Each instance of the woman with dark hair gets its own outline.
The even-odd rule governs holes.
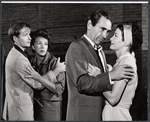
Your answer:
[[[117,60],[115,65],[114,66],[126,64],[130,65],[133,67],[135,74],[133,78],[129,80],[125,79],[122,80],[122,82],[114,82],[114,84],[112,87],[112,91],[109,91],[103,92],[103,94],[106,99],[106,104],[103,110],[102,118],[105,120],[110,121],[108,120],[115,121],[121,120],[128,121],[132,121],[132,118],[129,112],[130,107],[132,104],[132,100],[134,97],[138,82],[137,68],[136,64],[136,60],[134,56],[134,52],[135,52],[138,50],[142,43],[142,32],[140,28],[135,24],[129,25],[130,24],[126,25],[119,24],[121,25],[118,25],[112,38],[110,39],[111,43],[110,49],[114,50],[116,53],[118,59]],[[90,76],[95,76],[100,73],[97,67],[93,66],[90,63],[88,67],[88,72]],[[109,71],[111,71],[111,67],[109,65]]]
[[[60,58],[57,59],[55,56],[48,52],[48,48],[50,47],[50,43],[51,39],[49,34],[48,34],[46,30],[40,29],[32,33],[32,38],[31,43],[32,49],[35,54],[34,56],[30,58],[31,64],[36,71],[40,74],[43,75],[50,71],[52,72],[51,77],[54,80],[48,80],[51,82],[55,85],[56,89],[55,91],[52,91],[48,89],[45,87],[44,89],[40,90],[35,90],[34,95],[34,101],[35,99],[34,106],[34,118],[35,120],[46,121],[60,121],[61,119],[61,112],[62,98],[62,94],[64,90],[65,86],[65,75],[64,70],[65,72],[65,66],[64,62],[60,63]]]

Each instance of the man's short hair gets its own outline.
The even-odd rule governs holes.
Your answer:
[[[8,35],[10,39],[14,42],[13,37],[14,36],[18,37],[20,33],[20,30],[25,27],[30,28],[31,29],[30,25],[26,23],[22,22],[16,22],[14,23],[9,27],[8,31]]]
[[[111,18],[110,15],[106,12],[102,10],[98,10],[94,12],[88,17],[86,24],[87,24],[88,20],[91,20],[92,26],[94,26],[98,23],[99,19],[103,16],[107,19],[109,19],[111,22]]]

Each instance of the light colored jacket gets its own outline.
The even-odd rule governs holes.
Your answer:
[[[28,68],[32,68],[30,63],[27,58],[27,57],[24,56],[23,53],[18,50],[14,47],[10,50],[10,51],[7,57],[5,66],[6,82],[6,86],[5,84],[6,90],[6,96],[4,106],[3,115],[3,119],[6,120],[34,120],[33,115],[33,89],[31,88],[40,88],[41,86],[41,84],[30,78],[24,76],[28,76],[30,75],[29,70],[26,69]]]

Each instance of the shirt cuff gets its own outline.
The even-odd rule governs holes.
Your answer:
[[[115,84],[114,83],[114,81],[112,81],[110,76],[110,72],[108,72],[109,80],[111,85]]]

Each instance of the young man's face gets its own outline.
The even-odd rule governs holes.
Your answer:
[[[30,47],[31,39],[30,35],[31,29],[27,27],[25,27],[21,29],[20,32],[19,36],[15,38],[15,43],[19,46],[23,48],[25,48]]]
[[[91,38],[94,43],[98,45],[103,41],[105,41],[103,40],[107,37],[108,33],[112,30],[111,29],[112,24],[110,20],[105,18],[105,17],[102,16],[98,22],[95,26],[91,26],[90,31],[90,32],[92,36],[91,37],[93,38]]]

